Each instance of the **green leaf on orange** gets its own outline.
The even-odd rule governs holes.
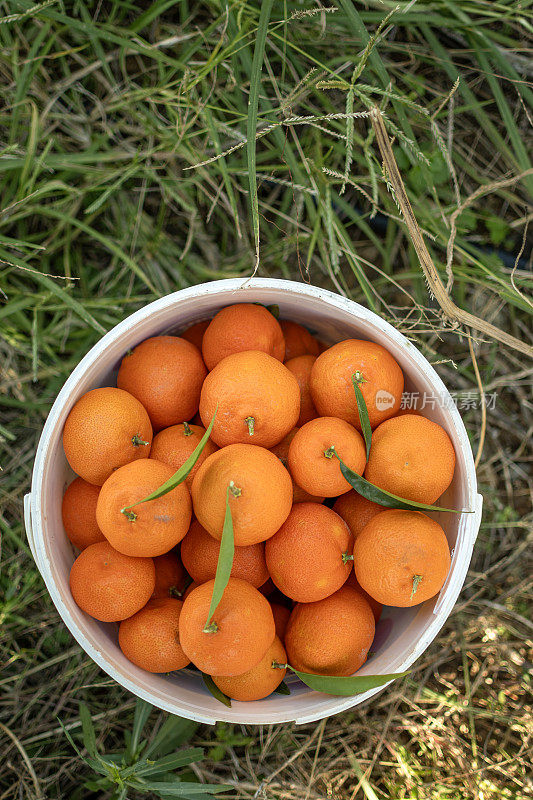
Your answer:
[[[283,695],[290,695],[290,690],[288,686],[285,682],[286,681],[282,681],[279,685],[274,691],[275,693]]]
[[[205,433],[198,445],[181,467],[165,482],[153,492],[141,500],[129,506],[123,508],[120,512],[124,513],[133,508],[148,501],[160,498],[172,490],[185,481],[198,460],[208,440],[214,425],[218,407],[218,405]]]
[[[212,623],[213,616],[227,586],[230,576],[233,563],[235,547],[234,546],[234,533],[232,517],[229,499],[230,493],[230,486],[228,485],[226,492],[226,508],[215,578],[210,606],[207,620],[204,627],[205,634],[216,631],[216,623]]]
[[[347,677],[329,676],[317,675],[299,671],[289,665],[289,668],[308,686],[317,691],[336,696],[350,696],[364,692],[374,688],[382,686],[397,678],[403,677],[410,673],[409,671],[398,673],[380,675],[360,676],[356,675]]]
[[[333,454],[339,461],[342,474],[355,491],[367,499],[380,505],[386,508],[410,510],[414,509],[426,511],[436,511],[454,513],[471,513],[471,512],[452,509],[426,504],[402,498],[377,487],[350,469],[334,451]]]
[[[359,385],[361,383],[366,382],[359,372],[355,372],[351,378],[355,393],[359,417],[366,447],[366,457],[368,462],[371,446],[371,441],[372,433],[367,406]]]
[[[202,678],[205,685],[208,690],[213,697],[223,704],[229,708],[232,708],[231,700],[228,696],[223,693],[216,685],[211,676],[210,676],[202,672]]]

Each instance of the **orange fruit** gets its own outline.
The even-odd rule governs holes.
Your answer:
[[[98,620],[105,622],[119,621],[131,616],[141,609],[149,600],[155,585],[155,570],[152,558],[136,558],[117,552],[107,541],[94,543],[85,548],[73,563],[70,573],[70,587],[74,600],[81,609]]]
[[[126,658],[140,668],[152,673],[163,673],[178,670],[188,665],[190,661],[181,648],[179,640],[179,621],[183,602],[177,599],[168,597],[163,599],[152,600],[143,608],[131,617],[120,623],[118,637],[119,645]]]
[[[302,503],[294,505],[287,519],[275,535],[266,542],[265,551],[268,570],[273,581],[280,591],[288,597],[298,602],[313,602],[325,598],[340,588],[347,579],[351,570],[353,539],[345,522],[333,511],[325,506],[309,503]]]
[[[66,489],[62,502],[62,519],[66,534],[71,542],[80,550],[99,541],[105,541],[105,538],[99,528],[96,519],[96,508],[100,487],[89,483],[78,477]]]
[[[376,486],[400,497],[431,505],[435,503],[452,482],[455,466],[455,453],[453,445],[446,431],[439,425],[419,415],[410,414],[394,418],[383,423],[373,433],[371,450],[364,477]]]
[[[234,444],[215,452],[202,464],[193,481],[192,494],[195,515],[202,526],[216,539],[221,540],[226,509],[226,493],[230,486],[229,502],[232,515],[235,546],[251,545],[266,540],[279,529],[289,514],[292,503],[292,483],[289,473],[277,458],[267,449],[248,444]]]
[[[217,414],[210,438],[221,447],[237,443],[248,443],[270,448],[278,443],[296,423],[300,412],[300,390],[295,377],[282,363],[269,355],[258,351],[247,351],[228,356],[211,371],[203,384],[200,401],[200,413],[203,424],[207,427],[218,406]]]
[[[386,510],[372,519],[358,536],[354,546],[354,567],[356,576],[363,589],[381,604],[398,607],[408,607],[417,605],[435,596],[441,589],[447,576],[451,562],[449,546],[443,529],[437,522],[421,512],[401,510]]]
[[[327,497],[334,497],[350,491],[351,487],[341,473],[339,461],[333,453],[333,449],[348,467],[361,476],[366,465],[366,450],[362,436],[357,430],[344,420],[331,417],[320,417],[309,422],[296,433],[289,447],[288,463],[291,474],[296,483],[306,491],[314,495],[323,495]]]
[[[98,500],[96,513],[99,526],[107,539],[118,551],[131,556],[156,556],[166,553],[182,540],[189,528],[191,517],[191,499],[187,487],[182,483],[160,498],[144,503],[137,503],[157,489],[173,475],[173,469],[153,459],[145,459],[127,465],[115,471],[102,487]],[[122,514],[123,508],[133,507]]]
[[[228,356],[245,351],[261,351],[282,362],[285,355],[285,342],[281,328],[277,320],[267,309],[260,305],[243,303],[230,306],[222,309],[218,312],[210,323],[204,334],[202,345],[203,358],[209,370],[213,369],[218,363]]]
[[[309,354],[314,356],[318,356],[320,351],[318,341],[309,332],[306,328],[299,324],[288,320],[281,320],[280,324],[285,340],[285,361],[287,361],[300,356]]]
[[[107,387],[91,390],[80,398],[69,413],[63,431],[63,445],[66,457],[72,469],[87,482],[101,486],[114,470],[136,459],[144,459],[149,456],[152,439],[152,428],[149,417],[145,409],[137,399],[127,392],[116,388]]]
[[[295,427],[283,438],[281,442],[270,449],[280,460],[285,467],[288,468],[288,456],[290,444],[299,428]],[[295,483],[291,476],[293,487],[293,503],[310,502],[322,503],[326,497],[311,495]]]
[[[191,592],[184,602],[180,622],[180,639],[184,652],[201,671],[213,676],[220,675],[231,676],[240,675],[258,664],[274,640],[275,626],[271,608],[266,598],[247,582],[236,578],[230,578],[219,604],[216,609],[208,631],[204,630],[206,626],[214,583],[214,579],[204,583]]]
[[[347,581],[344,585],[349,586],[355,589],[364,596],[371,608],[373,613],[376,625],[380,619],[383,607],[384,606],[368,594],[361,586],[358,581],[354,571],[352,570]]]
[[[301,355],[285,362],[285,366],[292,372],[298,383],[300,391],[300,414],[297,422],[297,426],[301,426],[318,416],[311,396],[309,381],[312,368],[316,358],[311,355]]]
[[[129,392],[141,402],[149,414],[154,429],[158,430],[191,419],[198,410],[201,387],[207,372],[199,350],[187,340],[174,336],[159,336],[147,339],[125,355],[121,363],[117,378],[117,386]]]
[[[280,639],[276,636],[274,640],[259,663],[243,674],[231,677],[223,676],[213,676],[213,680],[217,687],[227,696],[236,700],[248,702],[262,699],[270,695],[282,682],[286,673],[286,652]],[[279,669],[278,664],[284,666]]]
[[[322,600],[311,603],[300,603],[292,610],[285,636],[285,646],[289,663],[296,669],[308,673],[335,676],[349,676],[356,672],[366,660],[375,632],[375,624],[372,610],[363,596],[350,586],[343,586],[337,592]]]
[[[352,489],[352,490],[340,496],[335,502],[333,506],[333,510],[342,517],[347,524],[355,540],[368,521],[383,511],[384,507],[365,498]]]
[[[359,384],[367,409],[372,429],[396,413],[400,406],[404,383],[403,374],[398,364],[388,351],[380,345],[366,340],[349,339],[334,345],[319,356],[313,366],[310,381],[312,398],[319,415],[339,417],[361,430],[355,392],[352,382],[352,375],[362,376],[363,382]]]
[[[202,349],[202,342],[205,331],[210,324],[210,320],[206,320],[194,324],[179,334],[180,338],[185,339],[194,345],[201,353]]]
[[[172,551],[154,558],[155,574],[155,587],[152,595],[152,599],[181,598],[187,578],[185,571],[176,552]]]
[[[175,473],[182,466],[199,444],[206,431],[202,426],[185,422],[181,424],[169,427],[157,433],[152,442],[151,458],[159,461],[171,467]],[[186,485],[190,490],[195,474],[206,458],[219,448],[209,438],[196,463],[193,467],[185,481]]]
[[[186,570],[197,584],[201,584],[215,578],[220,547],[220,542],[212,537],[201,525],[198,521],[194,520],[181,544],[181,557]],[[264,546],[262,542],[242,547],[235,547],[231,576],[245,580],[255,587],[262,586],[269,577],[264,554]]]
[[[182,600],[184,600],[197,588],[199,584],[198,584],[193,581],[187,587],[182,596]]]
[[[287,626],[291,613],[290,609],[285,606],[278,603],[271,602],[270,604],[274,618],[276,632],[276,636],[283,642],[284,638]]]

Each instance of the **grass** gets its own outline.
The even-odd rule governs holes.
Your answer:
[[[533,184],[528,146],[531,139],[531,2],[463,0],[353,2],[334,0],[322,9],[310,2],[265,3],[109,0],[105,2],[0,1],[0,66],[3,89],[0,110],[0,407],[2,571],[0,577],[0,799],[111,797],[69,743],[63,725],[85,757],[79,701],[89,707],[98,753],[117,753],[135,732],[135,699],[101,672],[80,649],[60,621],[29,554],[21,520],[22,499],[29,486],[35,448],[50,405],[72,368],[105,331],[148,301],[181,287],[219,278],[257,273],[307,281],[344,293],[380,313],[413,340],[455,392],[479,462],[478,477],[485,500],[484,517],[466,586],[445,628],[410,675],[369,704],[316,725],[249,728],[225,725],[188,731],[194,746],[205,747],[205,759],[191,767],[193,779],[233,785],[233,796],[299,800],[524,798],[529,791],[531,700],[526,658],[531,634],[527,537],[531,527],[529,437],[531,433],[531,362],[525,353],[447,320],[430,292],[386,179],[368,115],[374,104],[381,109],[406,191],[441,281],[448,284],[455,304],[531,347],[531,259],[527,239]],[[146,731],[152,743],[167,715],[153,710]],[[481,386],[489,401],[485,425],[479,403]],[[447,248],[454,222],[456,230],[451,259]]]

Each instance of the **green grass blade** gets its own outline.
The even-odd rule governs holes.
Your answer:
[[[201,783],[197,783],[182,781],[177,782],[169,781],[155,781],[153,782],[133,783],[129,784],[138,791],[145,793],[153,793],[159,797],[192,798],[199,796],[203,797],[228,791],[235,788],[228,785],[220,785]]]
[[[256,169],[256,138],[259,92],[261,84],[261,75],[268,25],[274,0],[263,0],[261,7],[250,78],[250,92],[247,121],[247,161],[253,234],[256,253],[256,260],[255,269],[259,262],[259,214]]]
[[[131,737],[128,750],[130,758],[134,758],[138,750],[141,739],[142,732],[151,713],[153,706],[149,703],[139,698],[136,702]]]
[[[409,675],[408,671],[404,672],[372,676],[353,676],[347,677],[327,676],[317,675],[299,671],[290,666],[289,667],[306,685],[315,690],[336,696],[350,696],[364,692],[374,688],[382,686],[395,679]]]
[[[204,632],[209,633],[208,629],[212,623],[212,618],[219,604],[229,580],[233,564],[234,552],[234,533],[232,517],[229,499],[230,493],[230,486],[228,486],[226,492],[226,509],[218,560],[211,601],[207,620],[204,628]]]
[[[156,760],[152,763],[142,762],[138,765],[133,774],[145,776],[160,773],[169,772],[199,761],[203,758],[204,750],[199,747],[195,747],[169,754]]]
[[[79,708],[79,713],[82,726],[82,736],[84,745],[87,751],[91,756],[95,757],[97,753],[95,732],[93,722],[88,708],[84,703],[80,703]]]

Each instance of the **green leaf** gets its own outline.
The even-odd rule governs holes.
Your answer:
[[[161,727],[153,740],[147,747],[143,754],[145,758],[154,757],[161,757],[172,752],[192,738],[198,727],[198,723],[172,715],[169,715]]]
[[[279,320],[280,312],[279,305],[275,304],[271,304],[271,305],[266,306],[267,310],[274,316],[276,320]]]
[[[369,482],[346,466],[334,450],[333,453],[339,461],[342,474],[351,486],[360,494],[367,499],[372,501],[387,508],[409,510],[416,509],[428,511],[437,511],[453,513],[472,513],[472,512],[450,509],[426,504],[401,498],[393,494],[381,489]]]
[[[96,756],[97,753],[95,731],[91,716],[87,706],[83,703],[79,703],[79,713],[82,726],[82,737],[84,745],[88,753],[92,756]]]
[[[230,489],[229,484],[226,493],[226,508],[216,572],[208,617],[204,628],[204,632],[208,633],[208,629],[212,623],[212,618],[219,604],[229,580],[233,563],[234,555],[234,531],[230,505],[229,501]]]
[[[290,690],[288,686],[285,682],[286,681],[282,681],[279,685],[274,691],[274,693],[275,693],[283,695],[290,695]]]
[[[357,404],[359,417],[366,447],[366,457],[368,461],[370,451],[372,434],[367,407],[362,393],[359,384],[363,382],[366,382],[363,376],[356,372],[352,376],[352,385],[353,383]]]
[[[201,760],[204,754],[204,749],[197,747],[170,754],[151,763],[143,762],[139,763],[134,774],[145,776],[153,774],[168,772],[173,770]]]
[[[135,757],[139,748],[139,744],[142,732],[152,710],[153,706],[149,703],[139,698],[136,701],[133,724],[132,728],[131,739],[128,745],[128,750],[127,755],[129,760]]]
[[[259,217],[257,183],[256,166],[256,139],[259,95],[261,83],[261,76],[268,25],[274,0],[263,0],[260,5],[260,12],[257,32],[255,38],[255,44],[250,81],[247,122],[247,167],[249,180],[252,223],[256,255],[256,267],[259,259]]]
[[[406,676],[409,672],[405,672],[381,675],[369,676],[353,676],[347,677],[325,676],[312,674],[299,671],[289,666],[290,669],[308,686],[314,690],[337,696],[350,696],[364,692],[383,685],[394,679]]]
[[[223,704],[229,708],[232,708],[231,699],[220,690],[213,681],[212,677],[202,672],[202,677],[205,685],[208,690],[213,697]]]
[[[227,785],[220,785],[188,782],[176,781],[154,781],[156,782],[136,783],[129,784],[138,791],[145,793],[154,793],[162,797],[172,797],[195,798],[199,796],[211,795],[216,794],[234,789],[234,787]]]
[[[152,500],[160,498],[172,490],[185,481],[201,454],[208,440],[214,424],[218,408],[217,404],[215,412],[209,425],[203,437],[193,452],[185,462],[176,472],[175,474],[153,492],[141,500],[121,509],[122,514],[139,505]]]

